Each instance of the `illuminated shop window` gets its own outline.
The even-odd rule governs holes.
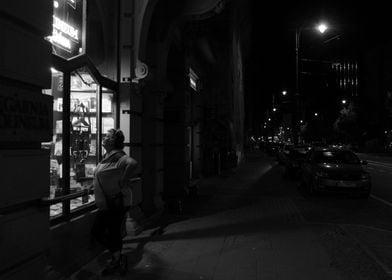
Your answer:
[[[109,129],[115,128],[114,114],[115,104],[113,101],[114,96],[113,92],[105,88],[102,88],[102,129],[101,131],[103,135],[105,135]],[[101,144],[102,154],[106,153],[104,149]]]
[[[101,143],[102,135],[112,128],[116,127],[115,118],[116,114],[115,93],[117,86],[114,81],[116,74],[116,54],[114,49],[108,59],[102,60],[99,56],[93,61],[94,53],[85,56],[86,31],[86,0],[54,0],[53,5],[53,25],[52,34],[46,38],[52,43],[53,62],[56,69],[52,69],[52,84],[51,89],[44,90],[44,94],[52,95],[54,100],[53,117],[53,138],[51,142],[41,144],[43,148],[50,149],[50,198],[55,200],[50,200],[50,214],[53,224],[69,219],[94,208],[94,195],[85,193],[92,184],[95,169],[97,164],[104,152]],[[100,44],[95,50],[107,46]],[[97,34],[101,34],[99,30],[94,30]]]
[[[87,190],[91,187],[96,166],[100,158],[105,153],[101,143],[102,135],[112,128],[116,127],[115,120],[116,113],[115,102],[115,92],[111,89],[102,87],[86,66],[70,72],[61,72],[52,68],[52,85],[50,89],[43,90],[44,94],[53,96],[53,137],[51,142],[42,143],[42,148],[50,150],[50,199],[60,198],[64,201],[50,205],[50,215],[52,219],[61,216],[67,216],[70,212],[74,212],[82,206],[92,206],[95,199],[93,194],[83,195],[83,191]],[[76,193],[82,195],[68,200],[63,200],[67,195]],[[69,110],[64,109],[69,106]],[[66,121],[67,126],[63,126]],[[65,88],[69,89],[65,92]]]
[[[63,195],[62,172],[62,158],[63,154],[62,150],[63,130],[62,122],[63,116],[63,73],[56,70],[57,69],[52,68],[52,88],[43,91],[43,93],[53,96],[53,137],[52,142],[42,143],[42,148],[50,150],[50,198],[58,197]],[[63,211],[61,202],[50,206],[50,216],[53,217],[62,214]]]
[[[70,190],[71,193],[82,191],[92,184],[93,175],[97,162],[97,118],[98,114],[97,107],[98,85],[89,72],[84,67],[71,73],[70,114],[70,121],[71,125],[70,134]],[[72,210],[87,203],[94,201],[94,196],[90,195],[71,200],[70,210]]]

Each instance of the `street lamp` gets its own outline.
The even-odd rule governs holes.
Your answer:
[[[295,96],[295,100],[294,104],[295,108],[295,111],[293,115],[293,130],[294,142],[296,143],[298,139],[297,138],[297,129],[295,125],[296,123],[297,116],[299,109],[299,98],[300,94],[299,83],[299,72],[300,50],[300,39],[301,31],[305,29],[302,25],[298,27],[297,27],[295,31],[295,85],[295,89],[296,87]],[[328,28],[328,26],[324,23],[320,23],[316,28],[319,32],[323,34]]]
[[[328,28],[326,24],[321,23],[321,24],[318,25],[317,28],[318,29],[320,33],[324,33]]]
[[[344,105],[347,103],[347,100],[344,99],[340,102]]]
[[[282,95],[285,96],[287,95],[287,91],[283,90],[285,91],[282,91]]]

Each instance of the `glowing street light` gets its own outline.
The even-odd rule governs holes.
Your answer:
[[[343,99],[341,102],[342,104],[346,104],[347,102],[347,100]]]
[[[328,26],[326,24],[322,23],[318,25],[317,28],[320,33],[324,33],[328,28]]]
[[[287,91],[283,90],[285,91],[282,91],[282,95],[285,96],[287,95]]]
[[[277,109],[275,108],[273,108],[273,112],[276,112]]]
[[[316,113],[315,111],[314,116],[316,116],[317,118],[318,114],[317,111]]]
[[[303,28],[303,26],[300,26],[296,28],[295,33],[295,80],[294,109],[294,115],[293,119],[294,131],[293,129],[294,135],[294,142],[296,142],[297,141],[296,134],[298,132],[296,126],[295,128],[297,118],[299,113],[299,99],[300,93],[299,76],[300,70],[299,72],[300,50],[300,41],[301,31],[307,28]],[[328,28],[328,26],[324,23],[322,23],[317,26],[317,30],[321,33],[323,34]],[[317,116],[316,113],[315,116]]]

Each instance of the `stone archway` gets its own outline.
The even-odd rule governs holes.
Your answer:
[[[145,44],[139,53],[142,57],[143,61],[148,65],[149,75],[140,82],[143,102],[142,109],[143,113],[142,122],[143,188],[143,198],[142,209],[148,216],[161,211],[165,207],[162,199],[162,195],[164,191],[164,181],[165,173],[167,173],[164,154],[166,142],[164,139],[165,123],[165,116],[164,109],[166,100],[173,90],[173,82],[168,80],[167,75],[167,67],[170,47],[176,39],[176,33],[177,19],[181,16],[180,1],[176,1],[178,5],[172,9],[167,8],[162,1],[153,1],[146,7],[151,9],[145,12],[150,22],[144,22],[148,27],[148,31],[143,27],[144,32],[141,36],[141,43],[140,47]]]
[[[189,182],[189,166],[188,139],[186,117],[189,104],[189,97],[187,93],[188,73],[185,50],[186,46],[180,26],[187,21],[206,19],[221,11],[215,7],[221,7],[220,1],[185,1],[179,0],[168,3],[164,1],[156,1],[152,0],[145,6],[138,44],[138,59],[144,62],[148,67],[148,76],[141,80],[139,85],[143,96],[143,119],[142,124],[143,144],[143,201],[142,208],[147,215],[164,206],[160,196],[164,195],[165,200],[178,200],[178,197],[182,196]],[[196,11],[199,4],[203,4],[204,8],[198,10],[203,16]],[[205,6],[205,2],[210,2]],[[203,9],[207,6],[211,8]]]

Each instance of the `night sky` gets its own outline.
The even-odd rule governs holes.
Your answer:
[[[248,88],[248,94],[252,96],[253,118],[260,123],[264,117],[266,108],[271,107],[271,95],[279,93],[282,89],[295,90],[295,27],[302,23],[308,26],[317,24],[321,20],[325,20],[332,28],[320,39],[318,35],[307,32],[303,36],[301,49],[309,54],[323,41],[338,34],[345,39],[345,47],[347,52],[371,48],[376,42],[385,40],[391,37],[389,18],[389,9],[386,2],[374,2],[344,1],[291,1],[287,3],[279,1],[270,1],[267,6],[266,1],[253,0],[252,13],[252,35],[251,52],[247,70],[249,79]],[[331,46],[324,44],[323,49]]]

